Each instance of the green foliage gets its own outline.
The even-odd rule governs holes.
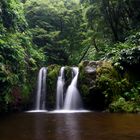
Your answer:
[[[34,85],[36,71],[43,65],[55,64],[64,65],[76,65],[79,63],[80,72],[79,77],[79,88],[85,100],[89,97],[90,92],[96,87],[98,91],[103,92],[106,97],[106,104],[112,112],[118,111],[125,112],[135,112],[139,111],[139,84],[140,78],[139,74],[140,68],[140,48],[135,46],[140,46],[140,23],[139,19],[140,15],[140,3],[136,0],[118,0],[70,0],[21,0],[1,0],[0,3],[0,86],[0,112],[4,110],[6,111],[15,108],[28,101]],[[58,65],[51,65],[48,69],[48,89],[51,94],[49,101],[49,105],[52,106],[55,101],[54,92],[55,94],[55,87],[60,68]],[[97,75],[92,77],[85,72],[84,64],[80,63],[84,59],[91,60],[102,60],[113,61],[113,66],[111,63],[105,62],[97,70]],[[65,71],[66,81],[66,86],[68,86],[71,80],[71,71],[70,67],[66,67]]]
[[[120,75],[118,71],[113,67],[111,63],[105,62],[104,62],[102,66],[97,69],[97,73],[96,86],[97,89],[105,94],[106,106],[111,112],[139,112],[140,110],[140,86],[139,82],[136,82],[136,80],[130,81],[130,78],[126,75]],[[129,76],[129,73],[128,74]]]
[[[138,31],[134,32],[133,34],[133,31],[130,35],[130,37],[129,35],[126,39],[126,41],[132,44],[139,45],[140,45],[140,32]]]
[[[21,3],[17,0],[1,0],[0,4],[1,6],[1,14],[3,26],[5,27],[7,27],[5,28],[15,31],[13,30],[24,31],[27,26],[27,24],[25,18],[22,4],[19,4]]]
[[[90,86],[88,81],[87,78],[86,80],[87,76],[84,69],[85,67],[83,63],[81,62],[79,65],[79,75],[78,79],[79,83],[79,89],[81,94],[83,98],[86,98],[88,96],[89,92],[89,86]]]
[[[111,64],[112,63],[106,62],[104,62],[102,66],[97,69],[97,76],[96,83],[96,87],[104,93],[106,98],[106,103],[109,104],[113,101],[117,99],[115,98],[119,98],[117,97],[124,94],[124,92],[129,91],[130,87],[131,89],[131,84],[129,82],[126,78],[122,78],[119,74]]]
[[[128,1],[124,0],[120,1],[114,0],[105,0],[107,1],[99,0],[81,0],[82,5],[84,6],[85,24],[84,24],[86,29],[87,29],[85,33],[85,39],[83,40],[83,44],[88,49],[83,59],[94,60],[114,59],[116,60],[117,59],[119,55],[121,50],[124,49],[128,48],[135,47],[135,45],[139,45],[139,30],[140,26],[138,18],[140,14],[139,13],[140,5],[139,7],[139,2],[136,0],[132,0]]]
[[[82,96],[85,97],[89,95],[89,89],[88,85],[83,85],[85,84],[81,85],[81,87],[80,88],[82,92]]]
[[[39,62],[43,60],[43,54],[40,53],[31,46],[31,42],[28,39],[26,34],[26,37],[19,33],[14,33],[16,34],[7,34],[3,37],[0,40],[0,60],[1,58],[0,67],[0,84],[3,85],[0,90],[4,99],[3,99],[7,105],[8,104],[12,103],[13,98],[11,98],[12,94],[12,88],[17,86],[18,85],[22,91],[21,93],[21,97],[23,94],[23,96],[30,93],[31,92],[31,88],[30,84],[32,84],[32,82],[30,76],[36,71],[38,66],[39,66]],[[29,88],[25,90],[24,88],[25,84],[28,85]],[[25,43],[24,41],[26,40],[27,42]],[[25,99],[23,98],[22,98],[23,100]],[[23,91],[22,89],[23,87]]]
[[[121,51],[119,61],[118,59],[118,63],[120,63],[120,65],[124,67],[128,67],[136,65],[140,65],[140,47],[135,47],[131,49],[125,49]]]
[[[135,112],[139,112],[140,110],[140,83],[138,82],[139,83],[135,83],[131,89],[127,92],[126,92],[116,100],[112,102],[109,106],[109,110],[112,112],[130,112],[128,113],[132,112],[130,113]]]
[[[119,98],[115,101],[110,104],[109,108],[111,112],[127,112],[128,113],[137,112],[135,103],[129,101],[125,101],[125,98],[121,97]]]
[[[89,48],[88,52],[85,57],[86,58],[90,60],[110,60],[114,62],[115,62],[119,59],[120,55],[120,52],[127,49],[131,49],[131,48],[135,47],[135,44],[130,44],[132,43],[125,41],[127,42],[121,43],[121,42],[114,44],[101,44],[101,43],[99,44],[100,50],[98,53],[94,47],[90,47],[90,50]]]
[[[0,91],[0,112],[2,112],[11,110],[17,110],[22,108],[22,104],[28,101],[29,100],[29,96],[35,83],[34,80],[35,82],[34,76],[36,71],[40,66],[44,60],[44,56],[41,50],[37,49],[36,46],[33,46],[31,37],[30,33],[26,29],[27,25],[24,14],[23,8],[21,3],[17,0],[11,0],[3,1],[3,0],[0,2],[1,14],[0,27],[2,27],[0,30],[0,86],[1,84]]]
[[[36,45],[40,48],[43,48],[44,51],[47,56],[47,60],[46,63],[49,64],[65,64],[63,65],[70,64],[77,64],[82,56],[77,55],[78,53],[83,51],[82,50],[83,46],[81,44],[84,37],[84,28],[82,25],[84,22],[82,12],[82,8],[79,4],[78,1],[56,0],[58,1],[45,0],[47,1],[41,0],[36,2],[33,0],[32,1],[28,1],[25,5],[26,11],[26,17],[30,28],[32,33],[33,33],[33,40]]]
[[[118,58],[117,56],[114,62],[114,66],[119,70],[121,71],[119,72],[125,73],[127,72],[129,76],[129,79],[133,80],[133,82],[140,80],[139,72],[140,70],[140,47],[134,47],[130,49],[124,49],[121,51],[120,52],[118,56]]]
[[[134,101],[134,102],[139,104],[140,102],[140,83],[138,82],[136,82],[133,87],[129,92],[125,92],[123,96],[124,96],[126,100],[129,100]]]

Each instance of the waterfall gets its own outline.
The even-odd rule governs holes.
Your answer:
[[[45,110],[45,104],[46,100],[45,102],[46,98],[46,77],[47,69],[44,67],[42,67],[39,72],[38,77],[37,91],[36,100],[35,106],[35,110]]]
[[[81,99],[80,94],[77,88],[77,83],[79,71],[78,67],[72,67],[72,71],[74,76],[73,77],[72,81],[67,90],[65,99],[64,104],[64,110],[72,110],[81,109],[83,108],[82,104],[82,100]]]
[[[56,100],[56,108],[57,110],[62,109],[63,105],[63,98],[64,94],[63,96],[64,92],[64,81],[65,83],[64,79],[65,81],[64,77],[64,73],[65,67],[61,67],[59,77],[58,75],[57,86]]]
[[[65,84],[65,80],[67,80],[64,73],[65,71],[65,67],[61,67],[57,81],[57,85],[56,106],[56,110],[52,111],[49,111],[49,113],[68,113],[83,112],[87,112],[87,110],[83,110],[83,106],[81,97],[77,87],[77,83],[78,79],[79,71],[78,67],[73,67],[71,68],[72,72],[72,80],[66,91],[66,94],[64,88]],[[48,112],[46,109],[46,86],[47,68],[43,67],[39,70],[38,77],[37,86],[37,90],[35,104],[35,108],[36,109],[32,110],[26,112]],[[64,99],[65,96],[65,101]]]

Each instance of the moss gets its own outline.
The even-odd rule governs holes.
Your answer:
[[[89,93],[89,87],[88,86],[83,84],[82,86],[81,84],[81,88],[80,86],[82,93],[82,94],[85,98]]]
[[[109,77],[113,79],[114,78],[119,80],[120,78],[120,76],[116,69],[113,67],[111,62],[104,61],[101,66],[97,68],[97,76],[99,77],[103,75],[109,76]]]
[[[133,113],[140,112],[140,104],[139,99],[140,99],[139,95],[134,97],[134,94],[130,95],[133,96],[131,99],[125,96],[126,97],[120,96],[120,98],[118,94],[118,98],[117,98],[113,101],[110,103],[109,107],[108,107],[110,112],[122,112]],[[127,96],[129,96],[128,93]]]
[[[91,104],[92,100],[89,98],[91,97],[90,94],[90,89],[93,85],[94,84],[90,81],[94,81],[93,80],[90,75],[89,76],[87,72],[86,74],[85,68],[87,64],[88,66],[89,61],[83,61],[85,62],[81,62],[78,67],[79,67],[79,72],[78,83],[78,87],[82,97],[84,104],[84,105],[87,109],[91,109],[92,107],[91,108],[92,102]]]
[[[130,82],[129,73],[127,73],[127,72],[122,75],[114,68],[110,62],[104,62],[101,67],[100,66],[97,70],[97,77],[95,85],[95,87],[105,95],[106,107],[107,110],[108,108],[110,112],[128,112],[128,113],[132,112],[136,112],[140,111],[140,92],[139,88],[140,86],[139,82],[134,82],[134,84],[131,80]]]
[[[86,66],[90,66],[90,62],[86,61],[79,64],[80,73],[79,74],[79,88],[85,104],[87,108],[96,109],[107,109],[111,112],[129,112],[127,113],[134,112],[139,112],[140,110],[140,85],[137,81],[138,84],[134,84],[137,82],[132,82],[130,73],[126,71],[125,73],[121,74],[111,62],[104,61],[99,64],[101,65],[97,65],[96,70],[96,75],[94,80],[94,75],[91,75],[85,70]],[[102,106],[99,105],[103,104],[102,105]]]
[[[71,67],[67,66],[65,68],[65,89],[70,85],[72,78],[72,72]]]
[[[85,68],[83,63],[81,62],[78,67],[79,67],[79,78],[78,76],[79,80],[79,81],[84,82],[86,82],[82,80],[86,79],[86,76],[84,68]]]
[[[116,98],[120,95],[121,95],[125,92],[129,90],[131,88],[131,84],[129,83],[128,79],[121,77],[117,71],[112,65],[110,62],[104,62],[101,67],[98,68],[97,71],[96,88],[98,89],[105,94],[106,98],[106,103],[109,104]]]
[[[53,109],[55,107],[55,103],[56,99],[55,100],[56,96],[55,98],[56,92],[56,90],[57,80],[61,66],[57,65],[51,65],[48,67],[47,80],[47,96],[46,97],[47,101],[47,105],[48,109]]]
[[[89,92],[89,82],[87,78],[87,76],[84,69],[85,67],[83,62],[81,62],[78,67],[79,67],[79,71],[78,84],[79,89],[81,94],[84,99],[85,97],[86,96],[87,96]]]

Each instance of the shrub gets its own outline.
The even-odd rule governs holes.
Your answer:
[[[110,104],[109,107],[110,112],[128,112],[129,113],[136,112],[136,107],[135,103],[128,101],[124,100],[126,99],[122,97],[119,97],[119,98]]]
[[[126,78],[122,78],[117,71],[112,65],[110,62],[104,62],[102,66],[97,69],[97,75],[96,84],[96,88],[105,94],[106,100],[106,105],[108,106],[111,102],[116,100],[118,97],[119,96],[124,94],[124,92],[129,91],[130,87],[131,89],[131,84],[129,82]]]

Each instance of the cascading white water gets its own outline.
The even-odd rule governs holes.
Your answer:
[[[63,105],[63,98],[64,94],[63,96],[64,92],[64,73],[65,67],[61,67],[60,71],[60,75],[58,76],[57,85],[56,101],[56,108],[57,110],[62,109]]]
[[[37,91],[36,100],[35,106],[35,110],[45,110],[45,102],[46,98],[45,100],[46,92],[46,77],[47,69],[44,67],[42,67],[39,72],[38,77]]]
[[[62,67],[60,71],[60,75],[59,75],[57,83],[57,97],[56,101],[57,101],[56,105],[56,110],[52,111],[49,111],[51,113],[71,113],[86,112],[90,112],[86,110],[83,110],[83,106],[79,91],[78,91],[77,87],[77,83],[79,71],[80,70],[76,67],[72,67],[72,71],[73,75],[72,81],[70,85],[68,87],[66,94],[64,92],[65,79],[64,74],[65,67]],[[26,111],[29,112],[48,112],[46,109],[45,111],[46,97],[46,82],[47,68],[43,67],[42,67],[39,72],[38,76],[37,91],[36,97],[35,108],[34,110]],[[65,94],[65,102],[63,98]]]
[[[73,110],[82,109],[83,107],[82,102],[79,91],[78,91],[77,87],[77,83],[79,71],[78,67],[73,67],[72,69],[74,76],[71,83],[68,88],[67,90],[65,99],[64,104],[64,110]]]

